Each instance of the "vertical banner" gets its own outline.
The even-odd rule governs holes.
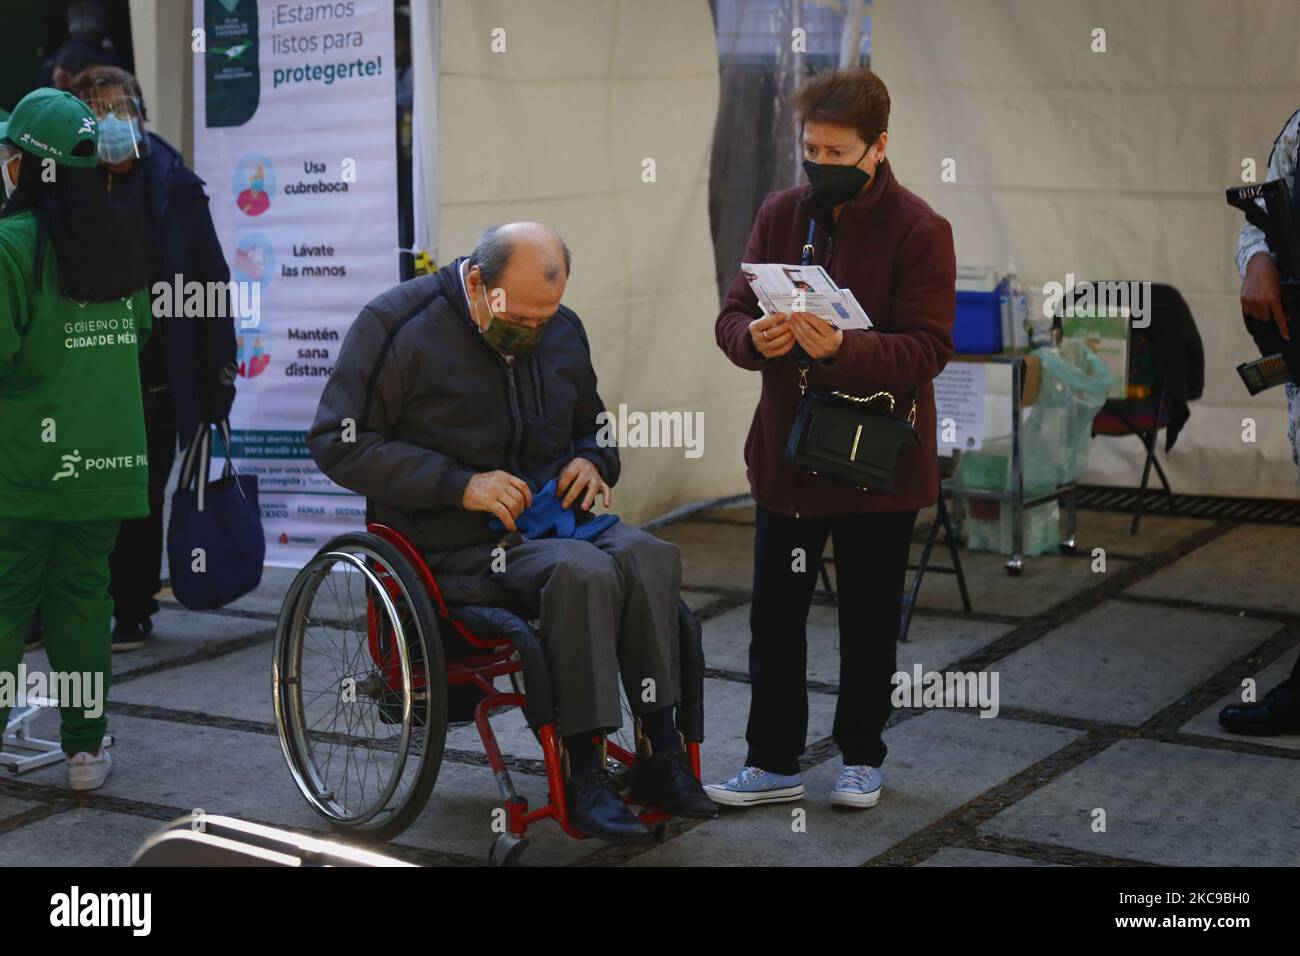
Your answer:
[[[234,465],[240,472],[258,475],[268,565],[301,566],[329,537],[364,524],[364,502],[330,482],[317,468],[304,444],[321,392],[349,327],[364,304],[399,281],[395,112],[394,10],[392,0],[298,3],[267,0],[194,0],[195,28],[203,28],[204,54],[195,56],[195,170],[206,181],[213,219],[240,295],[255,306],[252,315],[237,317],[238,363],[237,396],[232,415]]]

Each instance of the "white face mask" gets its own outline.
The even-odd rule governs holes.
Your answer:
[[[0,175],[2,175],[6,199],[12,195],[16,188],[16,183],[11,179],[9,171],[11,161],[5,162],[0,169]]]

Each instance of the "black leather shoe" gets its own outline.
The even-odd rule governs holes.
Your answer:
[[[43,623],[39,612],[33,614],[30,620],[24,647],[24,651],[33,651],[38,649],[44,645],[44,638]]]
[[[574,774],[565,784],[569,823],[584,834],[614,843],[636,842],[649,839],[652,835],[627,806],[615,788],[612,776],[607,770],[597,769]]]
[[[1269,691],[1263,700],[1253,704],[1235,704],[1224,707],[1219,716],[1219,722],[1227,729],[1235,733],[1263,736],[1300,733],[1300,689],[1289,678]]]
[[[648,808],[691,819],[715,819],[719,814],[717,804],[706,794],[694,773],[688,756],[682,749],[658,753],[638,762],[632,770],[630,791],[633,799]]]
[[[152,622],[150,618],[146,618],[142,621],[127,619],[115,619],[112,635],[112,652],[117,653],[127,651],[136,650],[142,647],[152,629]]]

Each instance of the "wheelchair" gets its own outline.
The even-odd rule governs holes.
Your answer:
[[[331,826],[363,840],[389,841],[407,829],[424,808],[439,775],[449,722],[449,705],[476,695],[472,717],[504,805],[503,826],[487,853],[493,865],[514,864],[527,846],[527,827],[548,817],[574,838],[587,838],[569,822],[564,789],[564,761],[543,647],[544,638],[517,597],[486,576],[440,575],[437,580],[414,545],[394,528],[369,520],[365,532],[350,532],[330,540],[295,577],[285,598],[276,629],[272,683],[278,735],[288,768],[305,799]],[[543,753],[549,802],[533,809],[516,790],[489,720],[494,711],[519,706]],[[696,776],[700,777],[704,665],[699,622],[682,601],[678,603],[682,698],[677,707],[677,725]],[[648,747],[624,698],[624,727],[605,740],[603,756],[627,802],[628,775]],[[662,839],[669,814],[633,806],[656,840]],[[495,686],[499,676],[510,680],[509,692]]]

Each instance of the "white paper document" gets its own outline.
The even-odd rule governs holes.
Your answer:
[[[938,454],[942,456],[951,456],[954,450],[973,451],[980,450],[985,436],[985,406],[986,382],[985,365],[977,363],[950,362],[934,381]]]
[[[822,266],[814,265],[805,266],[765,263],[742,263],[742,273],[748,281],[765,313],[781,313],[804,312],[817,315],[841,330],[873,328],[870,319],[849,290],[838,288]]]

